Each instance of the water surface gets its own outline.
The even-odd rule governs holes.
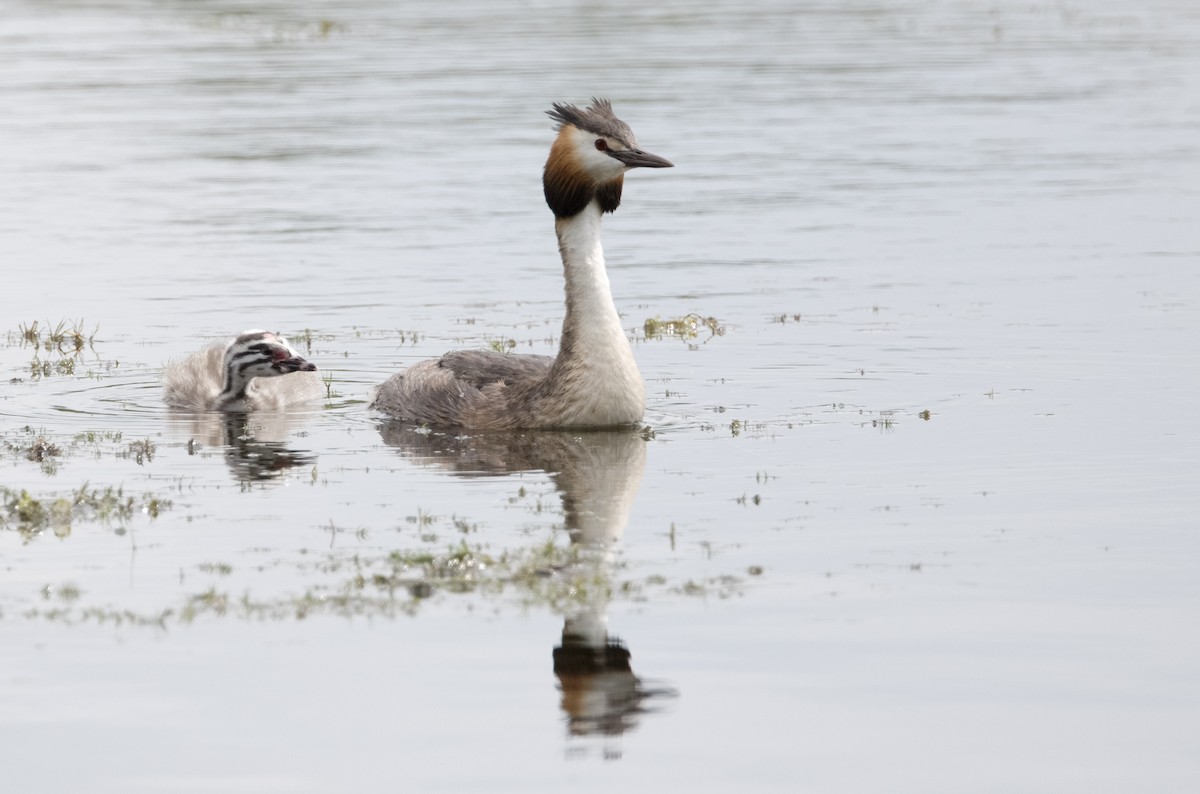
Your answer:
[[[423,790],[978,791],[1193,791],[1200,781],[1196,390],[1200,376],[1200,12],[1190,3],[587,3],[17,2],[0,25],[0,368],[0,486],[0,744],[13,790],[318,792],[379,785]],[[645,431],[472,438],[400,428],[365,410],[366,391],[396,369],[459,346],[552,353],[563,311],[558,253],[539,184],[553,101],[583,102],[607,95],[644,145],[678,167],[628,175],[623,205],[604,227],[611,280],[650,395]],[[332,379],[326,405],[246,424],[170,413],[159,402],[161,365],[217,337],[258,326],[288,333]],[[646,335],[645,321],[713,317],[691,337]],[[59,321],[82,337],[49,341]]]

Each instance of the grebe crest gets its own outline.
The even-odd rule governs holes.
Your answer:
[[[609,100],[593,98],[592,105],[584,109],[569,104],[555,103],[547,114],[555,121],[558,132],[544,169],[543,184],[546,201],[557,218],[569,218],[581,212],[592,200],[596,200],[602,212],[611,213],[620,205],[624,174],[633,167],[672,167],[671,162],[641,150],[630,127],[615,115]]]

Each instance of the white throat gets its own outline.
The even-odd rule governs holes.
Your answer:
[[[644,385],[614,303],[601,245],[601,225],[602,213],[598,204],[593,200],[585,209],[574,216],[556,220],[556,230],[565,273],[567,313],[564,322],[564,344],[569,337],[572,343],[559,353],[577,377],[580,390],[587,390],[586,409],[580,417],[585,423],[608,424],[633,423],[640,420],[644,409]]]
[[[557,221],[556,227],[565,273],[568,314],[574,314],[578,332],[608,348],[612,343],[608,337],[619,336],[623,349],[629,350],[612,296],[601,243],[601,213],[594,201],[581,212],[570,218]]]

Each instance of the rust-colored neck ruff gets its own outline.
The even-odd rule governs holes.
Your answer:
[[[545,200],[557,218],[567,218],[578,215],[594,198],[604,212],[613,212],[620,204],[623,181],[622,175],[599,185],[580,163],[575,151],[573,138],[576,133],[573,127],[564,126],[552,145],[544,170],[543,183]]]

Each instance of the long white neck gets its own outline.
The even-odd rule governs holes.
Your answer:
[[[594,200],[574,216],[556,219],[556,229],[566,282],[566,309],[558,365],[571,371],[577,388],[595,391],[587,398],[589,417],[600,423],[631,423],[640,421],[644,407],[644,386],[613,300],[601,244],[601,208]]]
[[[567,323],[590,343],[585,348],[589,353],[607,351],[628,353],[629,347],[613,300],[601,243],[601,213],[597,204],[593,201],[584,210],[572,217],[556,221],[556,230],[566,278]]]

